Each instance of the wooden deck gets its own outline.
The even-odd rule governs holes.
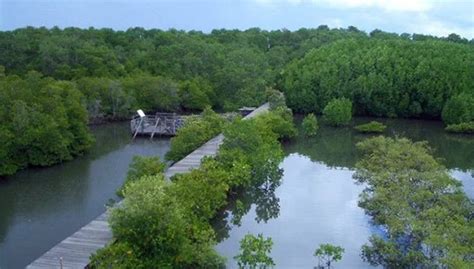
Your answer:
[[[107,221],[108,217],[108,211],[104,213],[52,248],[36,260],[26,267],[32,269],[55,268],[62,268],[66,269],[73,268],[81,269],[86,267],[89,262],[89,257],[99,249],[111,242],[113,238],[112,232]],[[213,156],[217,153],[219,146],[223,143],[224,136],[220,134],[203,145],[179,161],[170,166],[165,173],[166,177],[169,178],[178,173],[185,173],[200,166],[201,159],[205,156]],[[267,102],[243,118],[246,119],[251,118],[266,111],[270,108]]]
[[[154,135],[161,135],[174,136],[179,128],[183,126],[185,118],[189,116],[181,116],[174,113],[157,113],[154,115],[147,115],[141,119],[139,116],[135,116],[130,122],[131,133],[134,134],[134,138],[137,135],[144,135],[151,136],[152,139]]]

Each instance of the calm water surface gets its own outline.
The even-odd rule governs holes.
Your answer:
[[[237,268],[232,257],[238,254],[240,240],[247,233],[262,233],[273,238],[274,243],[272,255],[278,268],[313,268],[318,261],[311,255],[320,243],[331,243],[345,247],[343,260],[336,264],[336,268],[369,268],[360,258],[360,248],[371,234],[381,232],[378,228],[371,225],[370,220],[357,205],[358,197],[364,186],[354,184],[352,176],[358,155],[354,144],[369,136],[355,133],[349,128],[330,128],[322,126],[317,137],[309,139],[300,137],[284,146],[286,156],[280,166],[284,171],[279,183],[243,194],[243,205],[231,204],[232,210],[223,213],[222,219],[218,221],[220,242],[216,249],[228,258],[228,268]],[[93,128],[97,142],[90,153],[73,161],[43,169],[28,169],[0,182],[0,268],[22,268],[47,250],[103,212],[106,204],[112,199],[116,199],[115,190],[123,183],[130,161],[134,155],[157,155],[163,157],[169,147],[169,139],[139,139],[131,143],[127,124],[110,124]],[[445,134],[440,122],[409,120],[383,120],[389,127],[384,135],[405,136],[417,141],[426,139],[435,150],[435,154],[450,170],[452,175],[463,183],[466,193],[474,199],[474,137]],[[236,207],[240,213],[239,223],[230,223]],[[371,119],[357,118],[356,123],[365,122]]]
[[[317,263],[317,259],[312,255],[320,243],[329,243],[342,246],[345,250],[342,260],[336,264],[335,268],[366,268],[371,267],[360,259],[360,247],[367,242],[369,236],[374,233],[381,233],[380,229],[371,225],[370,220],[357,205],[358,197],[364,186],[354,184],[352,177],[355,164],[359,157],[354,144],[370,136],[356,133],[350,128],[331,128],[322,126],[317,137],[309,139],[300,137],[284,146],[286,156],[280,167],[284,169],[280,186],[273,191],[267,192],[263,195],[253,195],[252,206],[242,218],[239,225],[229,224],[233,212],[228,213],[228,229],[217,248],[220,253],[228,258],[228,268],[238,268],[233,258],[239,251],[239,241],[248,233],[256,234],[261,233],[272,238],[274,243],[271,255],[276,263],[276,268],[313,268]],[[384,135],[408,137],[415,141],[426,140],[435,151],[435,155],[447,166],[453,176],[462,182],[468,196],[474,200],[474,137],[448,134],[444,132],[441,122],[416,120],[380,119],[389,126]],[[371,118],[357,118],[354,123],[368,122]]]
[[[63,164],[41,169],[28,169],[20,172],[0,182],[0,268],[4,269],[17,268],[22,268],[41,255],[53,246],[105,211],[105,205],[112,199],[118,199],[114,191],[123,183],[130,161],[134,155],[163,156],[169,148],[169,139],[157,139],[153,141],[143,138],[130,142],[131,138],[127,123],[115,123],[94,127],[92,131],[96,138],[96,144],[89,153],[72,161]]]

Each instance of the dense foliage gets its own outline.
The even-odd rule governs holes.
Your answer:
[[[261,125],[270,129],[275,133],[278,134],[278,138],[281,140],[285,140],[289,139],[293,137],[297,134],[297,130],[293,123],[293,116],[292,111],[285,107],[279,107],[274,110],[270,113],[265,113],[256,118],[257,125]]]
[[[6,74],[24,75],[32,69],[55,79],[76,81],[87,99],[90,112],[101,112],[90,116],[124,117],[138,107],[147,110],[174,110],[179,109],[200,110],[209,105],[216,109],[232,110],[241,106],[256,106],[264,102],[266,87],[278,87],[286,92],[290,107],[299,111],[320,113],[332,98],[347,97],[354,103],[356,113],[380,116],[429,117],[439,117],[446,100],[463,92],[473,93],[473,57],[472,42],[453,34],[446,38],[438,38],[416,34],[393,34],[375,30],[368,34],[352,26],[345,29],[330,29],[323,24],[316,29],[283,30],[269,31],[253,28],[244,31],[223,29],[210,32],[167,30],[133,28],[123,31],[104,29],[55,28],[50,29],[29,27],[0,33],[0,65],[4,65]]]
[[[324,118],[326,123],[330,125],[337,126],[341,126],[349,124],[349,123],[352,118],[352,105],[351,101],[346,98],[337,98],[332,100],[324,107],[323,112]]]
[[[321,269],[330,269],[332,265],[331,264],[338,261],[342,259],[342,256],[345,250],[342,247],[329,244],[321,244],[315,251],[314,256],[318,258],[318,267],[314,268]]]
[[[273,181],[282,175],[279,167],[283,154],[278,138],[283,136],[273,131],[278,129],[270,125],[275,121],[269,121],[265,124],[259,124],[260,116],[254,119],[243,120],[237,119],[228,125],[224,131],[225,139],[216,157],[205,158],[200,167],[185,174],[175,175],[170,182],[165,181],[162,173],[142,176],[139,180],[131,180],[125,187],[123,205],[112,210],[110,223],[117,242],[97,252],[92,259],[92,265],[99,268],[221,268],[225,262],[214,250],[217,235],[210,223],[228,203],[228,195],[238,190],[249,188],[259,189],[263,186],[271,186]],[[162,168],[159,163],[156,169],[141,169],[144,165],[135,165],[132,175],[142,175],[142,171],[150,171],[154,173]],[[268,117],[265,113],[262,117]]]
[[[186,118],[184,126],[178,129],[176,136],[171,139],[171,148],[166,154],[166,159],[176,162],[181,159],[206,142],[220,133],[221,133],[225,122],[225,119],[213,111],[209,107],[198,117],[194,116]]]
[[[98,268],[220,268],[223,261],[213,249],[212,230],[209,226],[204,226],[190,214],[180,202],[180,197],[173,194],[170,190],[174,186],[165,181],[162,174],[154,176],[145,176],[138,180],[126,185],[124,192],[126,198],[123,204],[112,211],[109,221],[114,235],[118,243],[99,251],[92,259],[92,264]],[[127,257],[126,263],[122,263],[121,257]]]
[[[215,99],[214,92],[212,86],[208,81],[201,78],[194,78],[189,80],[183,81],[180,86],[178,91],[181,104],[181,107],[187,110],[203,110],[208,107],[215,103]]]
[[[361,124],[354,127],[355,130],[362,133],[381,133],[385,130],[387,126],[386,127],[383,123],[375,121],[371,121],[371,122],[365,124]]]
[[[13,174],[18,170],[30,166],[46,166],[72,159],[75,156],[81,154],[90,147],[93,141],[87,126],[87,113],[81,101],[83,97],[71,82],[59,81],[49,78],[43,78],[38,72],[30,72],[23,78],[14,75],[10,76],[0,76],[0,142],[0,176]]]
[[[282,108],[286,108],[287,106],[285,97],[283,93],[277,90],[270,88],[266,91],[267,96],[267,100],[269,104],[270,108],[270,110],[274,110]]]
[[[2,81],[1,95],[8,97],[4,86],[14,80],[28,80],[28,72],[35,71],[53,79],[43,79],[72,92],[81,91],[80,104],[86,106],[90,122],[129,118],[139,107],[149,113],[156,111],[200,111],[210,105],[213,109],[230,111],[242,106],[259,106],[267,96],[273,109],[286,101],[274,88],[285,92],[289,106],[299,112],[321,113],[332,99],[346,97],[354,106],[353,112],[359,115],[442,118],[449,124],[473,121],[474,61],[473,43],[453,33],[446,38],[438,38],[416,34],[393,34],[375,30],[368,34],[352,26],[345,29],[330,29],[324,25],[315,29],[265,31],[257,28],[245,30],[214,30],[210,33],[134,28],[123,31],[104,29],[55,28],[50,29],[29,27],[0,33],[0,74]],[[9,142],[0,147],[0,156],[8,161],[2,162],[1,174],[10,174],[29,163],[36,165],[46,165],[70,158],[79,153],[91,143],[87,134],[61,135],[64,122],[55,127],[53,123],[48,126],[52,139],[60,142],[41,146],[46,153],[30,152],[48,157],[10,157],[17,147],[33,141],[23,140],[2,128],[0,138]],[[76,128],[75,132],[84,132],[85,126]],[[30,85],[36,91],[42,87]],[[82,114],[82,108],[78,108],[78,114]],[[56,136],[66,137],[63,141]],[[38,150],[35,145],[30,151]],[[28,104],[35,101],[24,100]]]
[[[444,122],[448,124],[457,124],[465,122],[474,121],[474,89],[470,94],[466,93],[462,93],[458,95],[451,97],[446,103],[442,112],[442,117]]]
[[[125,186],[131,182],[139,179],[144,176],[148,175],[149,176],[153,176],[158,175],[164,172],[165,168],[165,164],[161,162],[160,157],[156,157],[134,156],[128,170],[126,179],[123,185],[117,192],[119,196],[123,197],[123,191]]]
[[[234,257],[240,269],[261,269],[272,268],[275,264],[273,260],[269,255],[272,249],[273,243],[271,238],[264,238],[262,234],[255,236],[251,234],[247,234],[240,242],[240,253]]]
[[[471,104],[469,112],[472,116],[472,101],[462,99],[474,93],[474,51],[472,45],[457,44],[434,40],[429,40],[420,42],[404,38],[372,35],[370,38],[344,39],[313,50],[306,54],[304,58],[293,62],[286,68],[281,85],[285,93],[289,107],[297,111],[321,113],[326,105],[334,98],[347,97],[353,104],[356,115],[366,115],[396,117],[412,117],[439,118],[447,101],[454,97],[455,103],[464,102],[465,106]],[[464,112],[454,113],[446,112],[448,123],[460,121],[457,117],[464,116]],[[455,97],[462,94],[462,98]]]
[[[431,155],[431,151],[425,142],[412,142],[407,139],[399,138],[394,139],[381,137],[377,137],[358,143],[358,148],[363,152],[363,158],[356,164],[357,170],[354,178],[367,185],[360,197],[359,205],[372,217],[374,223],[381,226],[386,233],[384,237],[377,235],[372,235],[368,243],[362,247],[362,257],[373,265],[381,265],[388,268],[470,268],[474,261],[473,255],[474,251],[474,222],[472,218],[474,204],[464,193],[460,182],[450,176],[446,168],[442,165]]]
[[[184,82],[180,88],[178,84],[167,78],[140,74],[117,79],[109,78],[104,78],[82,77],[76,81],[77,88],[86,96],[86,103],[90,119],[93,121],[99,121],[103,119],[109,119],[113,120],[129,118],[132,113],[138,109],[142,109],[145,111],[176,111],[180,106],[182,100],[186,100],[191,108],[195,108],[197,102],[192,84]]]
[[[445,129],[446,131],[454,133],[461,133],[474,134],[474,122],[463,122],[465,123],[454,124],[448,125]]]
[[[313,113],[309,113],[311,114],[306,115],[302,122],[302,127],[304,135],[308,137],[316,135],[319,128],[318,122],[316,117]]]

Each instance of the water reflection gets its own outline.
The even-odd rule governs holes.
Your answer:
[[[355,144],[370,136],[357,133],[350,128],[334,128],[322,126],[317,136],[311,139],[299,137],[284,145],[287,156],[280,166],[284,171],[282,181],[274,188],[270,188],[268,193],[262,192],[263,200],[259,200],[257,195],[245,192],[239,194],[232,200],[228,210],[222,216],[221,223],[225,228],[220,236],[221,243],[216,247],[220,253],[228,258],[228,268],[238,268],[232,258],[239,252],[239,240],[248,233],[256,234],[262,233],[267,237],[272,237],[274,243],[272,256],[278,268],[312,268],[318,263],[312,254],[320,243],[329,243],[342,246],[346,249],[342,260],[336,264],[334,268],[366,268],[371,267],[360,259],[361,246],[366,243],[371,234],[382,232],[370,224],[370,219],[357,204],[363,186],[356,185],[352,177],[354,166],[359,157]],[[384,135],[391,136],[404,136],[416,141],[426,140],[434,150],[434,155],[442,161],[450,171],[453,177],[461,181],[468,196],[474,200],[474,140],[473,136],[454,135],[444,132],[442,123],[433,121],[390,119],[376,119],[385,123],[388,127]],[[353,124],[366,123],[374,118],[356,118]],[[233,214],[238,215],[236,223],[232,224]],[[301,122],[301,118],[297,118],[297,122]]]
[[[472,199],[474,199],[474,153],[474,137],[470,135],[449,134],[444,131],[444,127],[442,123],[437,121],[413,120],[399,119],[375,119],[384,123],[389,127],[382,135],[394,137],[397,136],[402,137],[406,137],[414,141],[427,141],[429,145],[433,150],[433,154],[450,170],[452,175],[463,183],[466,194]],[[371,136],[366,134],[359,134],[349,127],[341,128],[335,128],[322,126],[317,136],[313,138],[306,138],[300,137],[284,145],[288,153],[298,153],[306,156],[316,162],[321,162],[331,167],[341,167],[353,169],[355,164],[359,157],[355,144]],[[353,120],[353,125],[368,122],[375,118],[360,117]],[[297,123],[301,123],[301,117],[296,118]]]
[[[313,268],[318,261],[312,255],[318,245],[324,243],[330,243],[342,246],[346,249],[343,260],[337,264],[343,268],[367,268],[367,264],[363,263],[359,256],[360,248],[370,234],[372,229],[362,209],[357,206],[358,195],[363,187],[354,185],[351,178],[353,171],[341,168],[337,169],[331,168],[324,164],[315,162],[300,154],[291,154],[286,157],[281,166],[284,170],[281,186],[276,189],[275,194],[279,201],[279,214],[277,218],[270,219],[266,222],[258,222],[257,206],[253,205],[248,213],[241,220],[240,226],[234,226],[229,234],[229,238],[219,244],[217,248],[220,253],[228,257],[228,268],[238,268],[232,258],[239,251],[239,240],[249,232],[254,234],[261,233],[272,238],[274,243],[272,256],[278,268]]]
[[[263,181],[257,180],[257,184],[244,189],[240,189],[231,195],[228,206],[220,212],[214,219],[212,222],[214,228],[217,234],[217,241],[221,242],[229,237],[229,233],[233,226],[240,226],[243,215],[244,217],[254,206],[255,214],[255,220],[258,224],[263,221],[265,224],[268,220],[279,217],[280,207],[279,203],[280,199],[276,196],[275,191],[281,184],[283,174],[283,170],[277,166],[274,166],[269,169],[267,176]]]
[[[383,135],[394,137],[398,136],[410,138],[414,141],[428,141],[429,145],[434,149],[434,153],[448,169],[456,169],[468,173],[472,175],[474,171],[474,137],[470,135],[449,134],[444,131],[442,123],[437,121],[412,120],[398,119],[377,119],[365,117],[360,117],[353,120],[353,125],[368,122],[372,120],[376,120],[385,123],[388,127]],[[322,126],[319,131],[318,136],[308,139],[300,138],[292,141],[285,146],[288,153],[299,153],[309,157],[312,161],[322,162],[331,167],[340,167],[353,168],[358,157],[355,144],[370,136],[365,134],[359,134],[349,127],[341,128],[335,128]],[[297,117],[295,121],[299,124],[301,121],[301,117]]]

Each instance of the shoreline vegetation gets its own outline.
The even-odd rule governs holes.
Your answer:
[[[46,166],[68,160],[87,151],[91,144],[87,124],[103,120],[128,119],[138,108],[148,112],[200,112],[208,107],[221,112],[234,111],[241,106],[257,106],[265,101],[267,89],[276,89],[285,93],[288,106],[295,112],[323,114],[323,109],[334,100],[347,100],[351,105],[351,115],[366,116],[441,119],[447,124],[460,124],[474,121],[474,61],[473,42],[454,34],[444,38],[415,34],[394,34],[377,30],[367,33],[354,27],[331,29],[325,25],[311,29],[265,31],[255,27],[245,30],[215,30],[208,32],[131,28],[125,31],[115,31],[110,29],[42,28],[28,27],[0,33],[0,137],[4,142],[0,147],[0,175],[10,175],[27,166]],[[66,118],[60,120],[62,113],[56,107],[69,107],[73,99],[76,103]],[[38,92],[55,104],[55,108],[38,101],[32,94]],[[29,115],[35,115],[45,123],[36,125],[28,121]],[[23,103],[23,114],[13,112],[21,109]],[[457,127],[456,131],[462,132],[466,129]],[[18,154],[26,150],[28,154]]]

